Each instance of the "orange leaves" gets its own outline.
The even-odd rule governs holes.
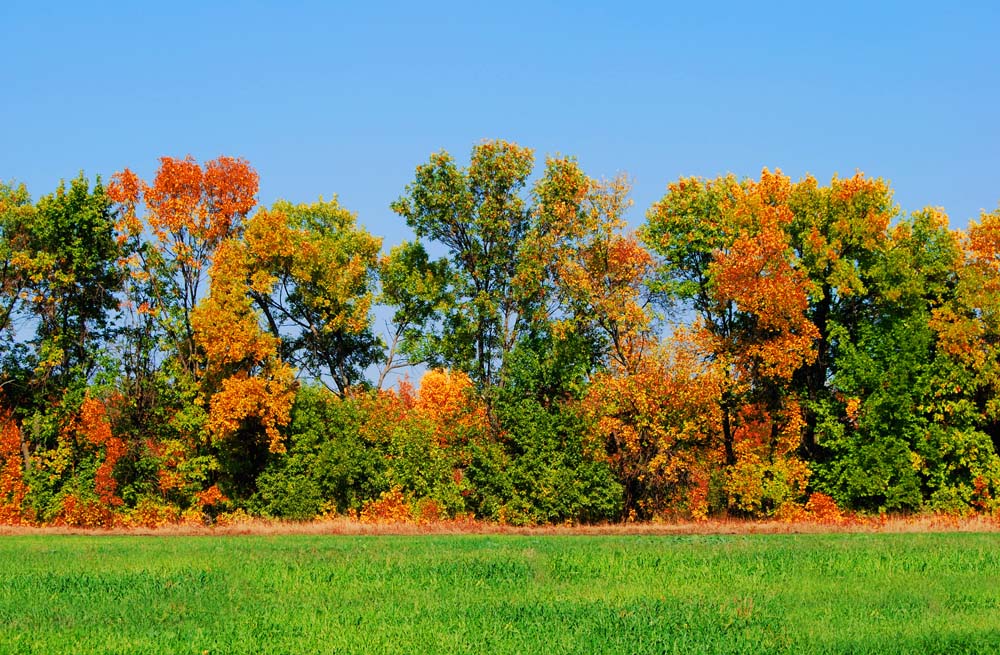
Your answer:
[[[136,214],[136,206],[140,201],[142,194],[142,181],[131,171],[126,169],[113,177],[106,190],[109,199],[123,207],[124,211],[120,215],[115,229],[119,232],[118,241],[120,246],[129,238],[139,236],[142,231],[142,224]]]
[[[583,318],[594,322],[609,337],[612,358],[617,365],[627,369],[632,368],[645,349],[651,317],[646,307],[645,284],[653,267],[652,257],[632,235],[626,236],[611,234],[602,241],[596,238],[559,263],[558,269],[560,284]]]
[[[145,315],[157,319],[156,323],[165,331],[184,371],[195,376],[200,364],[193,339],[191,312],[202,297],[201,284],[204,272],[211,263],[216,250],[224,240],[241,232],[243,220],[255,205],[258,186],[258,175],[245,160],[222,156],[201,166],[189,155],[186,159],[163,157],[152,183],[145,182],[128,169],[115,174],[108,188],[108,196],[118,204],[119,216],[118,228],[120,246],[133,241],[134,255],[120,260],[119,265],[130,270],[131,285],[127,293],[139,295],[133,304],[147,303]],[[155,239],[150,250],[139,243],[144,228],[138,213],[143,205],[145,209],[145,222]]]
[[[89,528],[111,528],[114,524],[115,516],[107,505],[96,499],[90,498],[82,498],[75,494],[70,494],[62,498],[57,514],[51,519],[51,524],[57,526],[65,526]]]
[[[23,478],[21,451],[21,433],[9,409],[3,409],[0,413],[0,525],[19,524],[26,519],[23,503],[29,488]]]
[[[813,344],[820,334],[806,316],[811,286],[808,276],[799,268],[789,231],[796,219],[791,204],[799,192],[786,175],[764,169],[759,180],[738,181],[731,176],[715,180],[685,179],[671,185],[668,194],[651,208],[642,238],[662,257],[656,286],[670,297],[691,302],[703,320],[701,326],[711,334],[713,356],[729,360],[739,374],[757,382],[769,379],[788,380],[796,370],[814,359]],[[822,236],[815,231],[813,241],[822,241]],[[814,181],[806,181],[805,187],[815,187]]]
[[[70,467],[75,468],[79,463],[93,458],[97,462],[93,483],[93,493],[83,488],[76,488],[62,496],[56,512],[50,521],[55,525],[65,525],[83,527],[111,527],[115,521],[114,510],[124,504],[118,493],[118,484],[114,477],[115,468],[126,453],[125,442],[113,434],[106,406],[102,401],[87,394],[79,408],[61,428],[56,450],[38,452],[35,464],[50,474],[50,479],[55,480]]]
[[[284,444],[278,428],[287,425],[294,396],[294,374],[291,368],[283,364],[278,364],[268,371],[267,376],[248,377],[244,375],[235,375],[224,379],[219,390],[211,397],[208,427],[212,434],[221,439],[231,438],[249,421],[256,421],[263,429],[271,453],[284,452]]]
[[[208,206],[208,212],[216,217],[207,228],[206,233],[209,239],[225,236],[239,219],[248,214],[255,204],[259,183],[258,175],[245,160],[222,156],[206,163],[202,182],[203,190]]]
[[[254,206],[259,181],[257,174],[245,160],[226,157],[220,157],[205,164],[204,170],[191,156],[182,160],[166,157],[161,158],[159,168],[152,184],[146,184],[127,168],[114,176],[108,190],[110,197],[127,208],[127,213],[134,215],[136,206],[140,201],[144,201],[149,212],[149,224],[161,242],[173,241],[172,250],[179,258],[190,257],[188,235],[195,242],[216,244],[235,230],[240,221]]]
[[[968,232],[968,246],[976,262],[995,271],[1000,270],[1000,210],[989,213],[983,213],[978,221],[973,222],[970,226]]]
[[[716,253],[714,262],[709,269],[719,302],[732,302],[737,310],[753,317],[753,323],[748,329],[730,333],[731,344],[724,346],[732,350],[745,373],[788,381],[796,370],[814,359],[813,343],[820,333],[806,316],[808,280],[804,272],[795,268],[787,228],[794,216],[786,203],[791,193],[791,182],[779,172],[772,174],[764,169],[760,183],[749,181],[736,192],[731,203],[731,211],[740,218],[737,234],[730,248]]]
[[[1000,347],[996,346],[1000,338],[1000,210],[982,214],[978,221],[972,221],[961,244],[964,248],[964,256],[957,256],[957,286],[953,277],[949,281],[948,301],[933,309],[930,324],[938,339],[937,347],[939,351],[964,368],[971,377],[964,384],[968,396],[976,396],[982,417],[995,422],[1000,415],[1000,405],[997,401],[997,391],[1000,387]]]
[[[217,505],[228,500],[222,493],[217,486],[213,484],[207,489],[196,494],[197,499],[196,504],[202,510],[208,507]]]
[[[359,515],[359,521],[363,523],[388,524],[410,523],[413,519],[412,511],[400,487],[396,487],[388,491],[382,493],[378,499],[366,502]]]
[[[367,419],[361,429],[363,437],[370,441],[377,441],[401,427],[418,423],[432,433],[438,447],[444,447],[464,445],[471,431],[483,426],[487,420],[486,410],[470,379],[465,373],[432,368],[422,376],[419,387],[416,392],[407,380],[400,381],[398,390],[381,390],[373,394],[357,393],[356,400],[364,405]]]
[[[819,189],[812,177],[795,184],[779,171],[763,170],[758,180],[736,180],[732,175],[714,180],[684,179],[670,185],[667,195],[650,209],[642,239],[661,257],[654,286],[668,298],[684,302],[697,313],[692,340],[699,345],[719,380],[710,403],[717,408],[719,421],[711,430],[718,447],[728,507],[744,513],[775,513],[784,503],[796,501],[804,491],[810,471],[796,453],[806,426],[791,383],[796,372],[815,361],[822,334],[810,318],[810,301],[831,275],[827,270],[818,281],[810,278],[812,264],[836,262],[838,253],[830,249],[828,224],[812,220],[824,212],[831,193]],[[863,216],[878,222],[881,196],[861,202],[858,194],[878,195],[880,181],[873,183],[858,175],[833,193],[839,204],[854,203]]]
[[[433,369],[426,372],[421,379],[417,399],[416,407],[419,411],[448,420],[461,414],[469,404],[473,386],[467,375],[461,372],[452,372],[439,369]]]
[[[805,506],[805,510],[809,519],[822,524],[835,525],[844,523],[847,519],[832,497],[826,494],[818,492],[814,492],[810,496]]]
[[[969,289],[972,301],[987,310],[987,317],[993,319],[994,325],[1000,322],[996,309],[995,299],[1000,293],[1000,209],[993,212],[982,214],[979,220],[970,223],[966,240],[966,245],[969,255],[969,265],[963,273],[965,278],[977,287]]]
[[[632,372],[605,373],[594,376],[583,404],[584,413],[593,421],[595,438],[604,445],[613,468],[626,486],[626,503],[637,505],[648,517],[668,512],[704,519],[708,512],[707,487],[711,473],[723,462],[719,437],[720,414],[718,401],[724,378],[721,370],[706,364],[695,346],[684,333],[677,333],[669,348],[657,350],[640,359]]]
[[[210,394],[208,429],[216,439],[229,439],[248,423],[256,422],[263,431],[271,452],[283,452],[284,448],[279,427],[287,425],[294,396],[294,371],[278,359],[278,338],[261,330],[259,317],[248,294],[253,290],[255,282],[269,293],[272,282],[256,280],[252,274],[253,261],[244,242],[229,238],[218,247],[211,271],[211,287],[209,295],[192,312],[191,320],[195,338],[205,357],[203,388]]]
[[[81,406],[76,428],[92,445],[104,448],[104,459],[95,474],[95,491],[103,504],[110,507],[122,505],[122,500],[115,495],[117,484],[112,476],[116,464],[125,454],[125,445],[122,440],[113,436],[106,409],[103,403],[88,396]]]

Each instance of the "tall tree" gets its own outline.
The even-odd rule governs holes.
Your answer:
[[[502,141],[492,141],[474,146],[469,168],[460,168],[451,156],[444,152],[433,155],[428,163],[417,167],[415,181],[407,187],[406,194],[392,204],[393,210],[403,217],[419,238],[425,238],[446,247],[450,258],[453,304],[437,315],[433,331],[427,334],[442,363],[466,372],[481,389],[498,383],[503,356],[511,350],[529,318],[513,283],[520,264],[520,250],[533,221],[529,202],[523,195],[534,161],[532,150]]]
[[[91,189],[88,181],[81,175],[66,186],[61,184],[55,193],[41,198],[37,204],[37,210],[28,232],[27,249],[30,260],[25,263],[29,275],[28,294],[31,299],[31,313],[38,320],[34,342],[38,355],[39,384],[51,386],[57,395],[74,378],[85,381],[96,371],[100,351],[110,340],[114,313],[118,306],[117,293],[122,285],[122,273],[118,265],[120,251],[115,232],[116,221],[113,207],[100,181]]]
[[[883,180],[867,178],[860,172],[849,178],[834,177],[828,186],[821,186],[810,175],[795,185],[788,203],[795,217],[788,230],[798,259],[798,265],[808,276],[810,287],[807,315],[818,331],[815,359],[796,373],[796,385],[804,391],[806,426],[803,436],[803,454],[813,458],[817,457],[816,435],[819,406],[830,401],[835,391],[831,385],[836,373],[838,344],[856,338],[861,324],[868,320],[876,289],[876,269],[889,246],[889,226],[898,215],[889,187]]]
[[[201,296],[203,280],[215,252],[224,239],[241,233],[243,220],[255,205],[258,188],[258,175],[245,160],[223,157],[208,161],[202,167],[190,156],[182,160],[164,156],[151,185],[128,169],[116,174],[109,188],[109,196],[120,205],[123,213],[121,225],[131,235],[141,234],[145,222],[155,237],[155,251],[137,259],[135,263],[154,284],[151,309],[155,312],[167,333],[172,351],[178,357],[182,370],[195,374],[198,366],[191,315]],[[144,222],[138,213],[144,205]]]
[[[795,372],[814,359],[813,343],[817,336],[816,327],[806,318],[808,284],[804,274],[797,269],[787,230],[794,217],[788,205],[793,186],[787,176],[764,169],[759,180],[738,181],[731,177],[707,181],[689,177],[669,186],[668,194],[650,209],[642,236],[651,249],[662,257],[655,282],[664,295],[687,304],[697,315],[696,330],[710,360],[724,371],[728,382],[722,386],[718,399],[730,505],[743,511],[775,511],[804,492],[809,470],[796,456],[802,424],[801,410],[792,391],[791,380]]]
[[[573,158],[551,157],[529,194],[528,181],[534,162],[531,150],[501,141],[482,143],[473,149],[469,168],[461,169],[447,153],[439,153],[417,169],[416,179],[393,206],[419,237],[445,247],[448,259],[431,262],[422,246],[408,246],[394,254],[397,261],[406,258],[421,269],[415,278],[393,273],[388,290],[399,298],[407,298],[414,311],[395,318],[409,326],[403,350],[419,353],[434,365],[448,365],[468,373],[480,390],[504,385],[503,362],[522,339],[565,340],[569,335],[587,345],[588,368],[607,364],[608,357],[629,358],[650,326],[643,280],[652,260],[635,238],[624,234],[624,213],[630,203],[624,177],[601,183],[586,176]],[[402,282],[416,286],[407,292]]]

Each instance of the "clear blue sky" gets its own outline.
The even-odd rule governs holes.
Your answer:
[[[474,142],[500,137],[535,148],[540,160],[547,153],[573,154],[593,177],[626,172],[634,179],[634,225],[670,181],[682,175],[757,174],[763,166],[779,167],[796,178],[809,171],[822,180],[859,169],[890,180],[904,209],[943,205],[957,227],[1000,201],[1000,10],[995,2],[779,3],[567,3],[189,2],[139,3],[5,1],[0,4],[0,135],[0,179],[24,181],[36,198],[79,172],[106,175],[127,166],[148,177],[161,155],[207,159],[222,154],[246,157],[261,174],[261,201],[306,201],[336,193],[370,230],[396,243],[407,234],[388,207],[432,151],[446,149],[465,161]]]

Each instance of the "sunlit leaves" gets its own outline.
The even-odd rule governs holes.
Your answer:
[[[573,157],[551,155],[537,171],[532,150],[503,140],[475,145],[465,166],[443,152],[430,156],[392,207],[417,238],[388,250],[337,199],[301,204],[280,201],[255,211],[258,176],[243,159],[163,159],[149,182],[125,168],[105,191],[81,177],[33,203],[23,186],[0,185],[0,387],[0,521],[102,526],[197,521],[230,510],[305,519],[330,512],[435,519],[466,514],[517,524],[726,515],[841,519],[840,511],[996,511],[1000,499],[1000,212],[985,213],[963,234],[951,230],[942,209],[902,214],[886,181],[859,173],[824,184],[764,169],[757,177],[679,178],[649,210],[638,234],[629,231],[630,185],[627,176],[591,178]],[[407,381],[415,366],[428,366],[416,390]],[[372,316],[391,316],[381,339]]]
[[[212,395],[208,426],[213,435],[220,439],[233,438],[248,422],[252,426],[259,425],[263,430],[268,448],[271,452],[281,452],[285,449],[279,428],[288,424],[290,411],[294,397],[294,374],[288,366],[278,363],[269,367],[259,374],[252,377],[244,374],[235,374],[222,380],[220,388]]]
[[[535,188],[540,202],[538,212],[543,219],[540,230],[533,235],[535,242],[546,245],[538,249],[541,262],[548,262],[555,298],[561,301],[562,311],[554,316],[557,336],[563,329],[596,330],[606,341],[606,359],[625,369],[634,367],[650,340],[652,321],[649,305],[648,281],[653,269],[653,258],[634,236],[625,231],[624,213],[631,204],[628,184],[623,176],[606,182],[584,177],[573,160],[551,160],[546,175]]]
[[[243,240],[248,258],[248,293],[264,316],[267,328],[273,336],[282,340],[281,353],[286,360],[304,369],[316,379],[330,382],[341,395],[361,381],[366,368],[381,358],[380,345],[372,331],[371,311],[375,296],[374,281],[382,242],[357,224],[356,217],[334,200],[299,205],[279,201],[271,209],[260,211],[247,222]]]
[[[258,421],[266,436],[270,450],[277,452],[283,449],[278,426],[287,424],[292,398],[291,387],[294,375],[277,357],[278,339],[261,328],[259,316],[248,294],[248,277],[251,261],[244,242],[229,239],[219,247],[211,272],[211,289],[209,295],[195,308],[192,317],[195,339],[205,358],[203,390],[210,395],[209,430],[216,438],[225,439],[233,436],[249,421]]]
[[[431,369],[421,378],[419,390],[414,408],[418,414],[428,419],[434,426],[434,431],[442,446],[459,442],[472,430],[483,425],[486,419],[484,408],[479,403],[472,383],[468,376],[460,372],[452,372],[439,369]]]
[[[108,188],[108,196],[120,206],[119,232],[126,240],[136,238],[145,223],[155,236],[154,250],[127,263],[133,276],[151,280],[154,284],[146,299],[150,311],[164,313],[161,318],[186,371],[194,372],[198,365],[190,314],[201,297],[201,284],[217,248],[226,237],[238,235],[242,229],[242,222],[255,205],[258,186],[258,175],[245,160],[221,157],[201,165],[189,156],[183,160],[163,156],[152,183],[145,182],[128,169],[116,174]]]

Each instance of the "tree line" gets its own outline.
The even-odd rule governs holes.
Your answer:
[[[444,151],[431,155],[391,207],[417,237],[387,251],[337,199],[257,206],[258,175],[245,160],[223,157],[208,162],[164,157],[151,181],[124,168],[105,184],[79,177],[34,201],[23,186],[0,184],[0,522],[97,526],[206,522],[248,515],[304,520],[322,516],[442,519],[467,516],[515,524],[702,518],[714,516],[801,518],[820,511],[995,513],[1000,506],[1000,210],[983,214],[959,232],[937,208],[904,214],[885,181],[858,174],[821,183],[764,169],[758,178],[679,178],[648,211],[639,230],[628,230],[629,180],[591,178],[572,157],[549,157],[538,167],[532,150],[502,140],[476,144],[465,167]],[[407,372],[425,371],[418,382],[388,383]],[[372,318],[378,305],[389,318],[383,332]]]

